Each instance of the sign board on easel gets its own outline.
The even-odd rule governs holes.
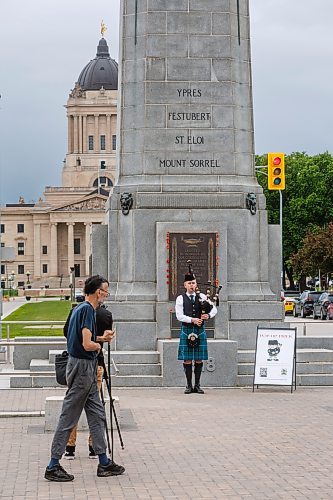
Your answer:
[[[290,386],[292,391],[294,381],[296,386],[296,328],[285,328],[281,329],[275,328],[262,328],[258,327],[257,332],[257,337],[255,359],[255,364],[253,384],[253,391],[255,385],[277,385]]]

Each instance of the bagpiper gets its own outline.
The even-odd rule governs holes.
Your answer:
[[[181,322],[181,327],[178,354],[178,360],[182,360],[186,379],[186,383],[185,394],[195,393],[204,394],[203,390],[200,386],[200,380],[203,364],[203,360],[208,360],[208,355],[207,338],[205,330],[205,322],[216,315],[217,309],[207,296],[197,290],[197,283],[196,278],[190,266],[189,271],[185,274],[184,283],[185,293],[177,297],[176,302],[175,309],[177,320]],[[193,371],[192,362],[194,362],[194,387],[192,384],[192,375]]]

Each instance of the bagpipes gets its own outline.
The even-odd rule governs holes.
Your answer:
[[[199,287],[197,282],[197,288],[195,292],[201,306],[201,314],[208,314],[212,309],[214,304],[217,308],[219,305],[219,294],[223,286],[218,284],[218,280],[215,280],[215,284],[212,283],[210,279],[208,282],[200,285],[207,286],[206,293],[207,300],[202,299],[200,295],[202,293]],[[196,279],[193,271],[191,259],[187,261],[188,266],[188,270],[189,274],[193,276],[195,280]]]
[[[217,307],[219,306],[219,294],[222,288],[222,285],[218,285],[218,281],[216,280],[214,285],[210,280],[208,282],[201,285],[209,287],[206,290],[206,300],[201,295],[201,291],[197,285],[195,292],[197,298],[196,303],[199,303],[199,309],[200,319],[202,315],[206,315],[210,313],[214,306]],[[194,331],[188,335],[187,340],[189,347],[195,348],[200,346],[200,339],[198,334]],[[188,267],[188,275],[196,279],[193,271],[191,259],[187,261]]]

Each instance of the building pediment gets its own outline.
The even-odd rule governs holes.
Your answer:
[[[93,197],[83,199],[70,204],[64,205],[53,210],[53,212],[67,212],[90,211],[99,211],[104,210],[107,198],[103,196],[91,196]]]

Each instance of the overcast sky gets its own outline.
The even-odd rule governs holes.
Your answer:
[[[60,186],[62,163],[67,151],[67,123],[65,107],[68,95],[84,66],[95,57],[100,34],[100,23],[103,19],[108,28],[105,36],[108,42],[111,56],[118,61],[118,38],[119,0],[27,0],[2,0],[0,22],[0,167],[0,203],[15,203],[22,194],[26,201],[37,200],[46,186]],[[333,0],[250,0],[251,12],[252,55],[256,154],[262,154],[271,151],[305,151],[311,155],[326,151],[333,152],[331,118],[333,103],[333,66],[332,62],[333,48]]]

